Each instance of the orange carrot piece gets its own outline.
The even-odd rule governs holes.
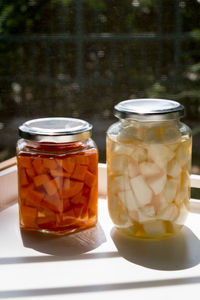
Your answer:
[[[27,191],[27,195],[25,200],[26,204],[32,205],[34,206],[38,206],[42,205],[43,197],[44,199],[44,194],[40,192],[30,189]]]
[[[87,170],[87,166],[80,165],[76,165],[75,169],[72,175],[71,174],[71,178],[79,180],[84,181],[85,175]]]
[[[59,177],[56,177],[54,180],[55,183],[59,192],[61,193],[62,192],[63,182],[63,178]]]
[[[82,165],[88,165],[89,163],[89,159],[87,155],[81,154],[83,155],[77,155],[76,158],[76,163]]]
[[[72,197],[77,194],[81,191],[83,187],[83,183],[81,182],[76,181],[72,180],[69,181],[68,178],[66,184],[64,181],[63,193],[64,197],[68,198]]]
[[[30,186],[24,187],[20,187],[19,191],[19,195],[20,199],[26,199],[28,194],[30,190],[33,190],[34,186],[33,182],[32,184],[28,185]]]
[[[76,223],[76,217],[75,217],[73,209],[71,209],[69,210],[64,213],[63,212],[62,219],[63,223],[67,225],[71,225],[75,223]]]
[[[83,205],[76,205],[73,209],[75,217],[78,218],[80,218],[82,214],[83,209]]]
[[[28,227],[37,227],[36,222],[37,209],[32,207],[26,206],[22,206],[20,210],[20,217],[22,225]]]
[[[43,185],[44,185],[50,180],[49,176],[45,174],[40,174],[42,175],[39,175],[33,178],[34,183],[36,187]]]
[[[91,152],[89,153],[92,153],[88,156],[89,158],[89,167],[88,167],[91,173],[92,172],[93,174],[97,174],[98,172],[98,152],[97,154],[96,150],[91,150]]]
[[[19,178],[21,187],[22,186],[27,186],[29,183],[26,173],[25,169],[21,169],[19,172]]]
[[[91,173],[92,172],[87,171],[85,175],[85,177],[84,181],[87,186],[91,187],[95,185],[97,180],[96,176]]]
[[[19,165],[25,168],[32,168],[31,162],[31,158],[27,156],[19,156],[18,159]]]
[[[74,204],[83,204],[87,205],[87,198],[81,194],[83,193],[81,192],[77,194],[71,198],[70,197],[70,202]]]
[[[63,202],[61,197],[60,197],[58,193],[54,193],[53,195],[46,195],[44,199],[44,206],[47,208],[56,212],[62,212],[63,210],[63,205],[62,201]]]
[[[50,196],[55,194],[57,191],[57,186],[55,180],[56,179],[54,179],[49,181],[45,183],[44,182],[44,187],[46,191]]]
[[[38,210],[37,217],[37,224],[40,225],[51,223],[56,221],[56,217],[54,212],[51,211],[44,208],[42,208]]]
[[[62,164],[63,170],[64,168],[67,172],[67,173],[71,174],[74,170],[75,164],[74,159],[71,157],[67,157],[69,158],[66,158],[62,160]]]
[[[30,168],[26,168],[26,172],[29,177],[32,178],[36,175],[36,174],[33,168],[32,167]]]
[[[63,199],[63,211],[66,211],[70,206],[71,205],[69,200],[70,199],[67,198]]]
[[[38,157],[36,158],[34,158],[32,162],[32,164],[37,175],[38,174],[45,173],[45,169],[43,165],[43,161],[42,158]]]
[[[56,169],[57,168],[57,164],[55,159],[45,158],[43,158],[43,166],[46,168],[51,169],[49,170]]]
[[[65,172],[61,170],[53,169],[51,170],[50,168],[50,172],[53,177],[58,177],[56,176],[69,178],[70,177],[70,173]]]
[[[88,204],[88,208],[90,208],[90,209],[95,211],[97,210],[97,206],[98,194],[97,186],[95,186],[91,188],[89,200]]]

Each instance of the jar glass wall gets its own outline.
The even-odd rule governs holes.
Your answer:
[[[110,216],[116,227],[126,234],[133,236],[147,238],[156,238],[170,235],[179,231],[185,222],[189,210],[190,188],[190,174],[192,143],[191,131],[185,124],[181,123],[178,115],[170,119],[170,117],[164,118],[161,116],[159,121],[158,112],[154,121],[152,116],[150,117],[143,115],[139,120],[134,116],[128,119],[122,118],[108,129],[107,136],[107,157],[108,179],[108,204]]]
[[[57,234],[65,234],[75,232],[95,225],[97,221],[97,212],[98,184],[97,180],[98,172],[98,153],[97,148],[94,142],[91,138],[69,142],[44,142],[21,138],[17,144],[18,176],[20,226],[22,229],[38,231]]]

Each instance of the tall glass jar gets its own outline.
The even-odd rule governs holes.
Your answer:
[[[19,194],[19,204],[20,226],[23,229],[58,234],[65,234],[75,232],[95,225],[97,221],[97,212],[98,184],[97,180],[98,172],[98,152],[95,144],[91,137],[92,126],[88,123],[82,120],[70,118],[45,118],[28,121],[19,127],[19,132],[20,138],[17,144],[18,178]]]
[[[192,145],[191,131],[184,123],[180,122],[180,118],[184,115],[184,107],[177,102],[168,100],[158,99],[137,99],[123,101],[116,105],[114,110],[115,116],[119,117],[119,122],[115,123],[108,129],[107,136],[107,161],[108,183],[108,204],[110,216],[116,227],[124,233],[135,237],[148,238],[157,238],[167,236],[175,233],[179,231],[185,222],[189,209],[190,189],[190,172]]]

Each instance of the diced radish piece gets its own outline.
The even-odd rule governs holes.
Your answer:
[[[164,222],[158,220],[156,221],[148,222],[143,224],[144,229],[148,237],[149,236],[161,236],[165,235],[166,231]]]
[[[122,192],[117,193],[119,198],[124,204],[127,208],[127,209],[131,211],[139,209],[138,208],[137,201],[135,196],[133,192],[131,191],[133,190],[126,190]]]
[[[130,189],[129,180],[129,179],[127,175],[117,176],[113,178],[111,178],[111,188],[114,193],[121,191],[128,190]]]
[[[179,215],[174,221],[174,223],[178,225],[182,225],[184,224],[188,214],[188,210],[184,204],[180,207]]]
[[[190,155],[189,150],[190,152],[189,144],[187,143],[181,143],[176,152],[176,157],[180,166],[184,166],[188,161],[190,157]]]
[[[165,186],[163,194],[165,200],[169,203],[171,203],[174,199],[176,194],[178,183],[178,181],[174,179],[168,179]]]
[[[162,168],[166,166],[166,165],[174,156],[175,155],[173,151],[166,146],[165,145],[157,144],[153,144],[148,146],[148,155],[149,159],[155,162],[158,166]]]
[[[148,182],[149,185],[155,194],[156,195],[160,194],[164,188],[164,187],[166,183],[167,178],[165,174],[160,177],[156,179],[150,180]]]
[[[128,159],[126,155],[113,155],[112,157],[111,155],[110,162],[110,169],[112,173],[119,174],[123,174],[126,169],[127,171],[128,163]]]
[[[174,159],[172,160],[168,163],[167,170],[167,174],[173,177],[176,177],[180,175],[178,174],[180,174],[182,170],[178,162]]]
[[[172,221],[177,217],[178,213],[178,209],[176,205],[174,204],[169,204],[168,207],[161,212],[158,217],[159,217],[159,219],[163,220]]]
[[[134,159],[130,158],[129,157],[128,168],[128,173],[129,177],[133,178],[134,177],[138,175],[139,175],[139,169],[138,164]]]
[[[113,148],[111,152],[111,153],[121,155],[130,155],[133,151],[133,147],[130,146],[132,145],[128,145],[124,143],[118,144],[120,143],[115,143],[117,144],[113,144]]]
[[[147,153],[146,149],[140,147],[136,147],[138,148],[135,148],[132,154],[132,158],[138,162],[139,163],[145,161],[147,158]]]
[[[145,205],[151,202],[152,196],[152,192],[150,188],[148,186],[144,179],[141,175],[138,176],[131,179],[130,180],[130,184],[132,189],[136,196],[138,203],[138,204],[140,207]]]
[[[161,172],[160,168],[154,163],[148,162],[142,162],[140,165],[140,169],[141,173],[143,176],[148,177],[159,175]]]

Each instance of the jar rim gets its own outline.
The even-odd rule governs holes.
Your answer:
[[[21,125],[18,129],[19,135],[20,137],[28,140],[32,140],[40,142],[54,142],[58,143],[71,142],[82,140],[85,140],[91,137],[92,125],[86,121],[79,119],[74,118],[54,117],[47,118],[42,118],[34,119],[27,121]]]
[[[120,102],[114,107],[114,115],[119,118],[124,119],[136,120],[141,121],[163,121],[175,119],[179,118],[184,116],[184,106],[179,103],[179,102],[171,100],[166,99],[148,98],[142,98],[140,99],[131,99]]]

